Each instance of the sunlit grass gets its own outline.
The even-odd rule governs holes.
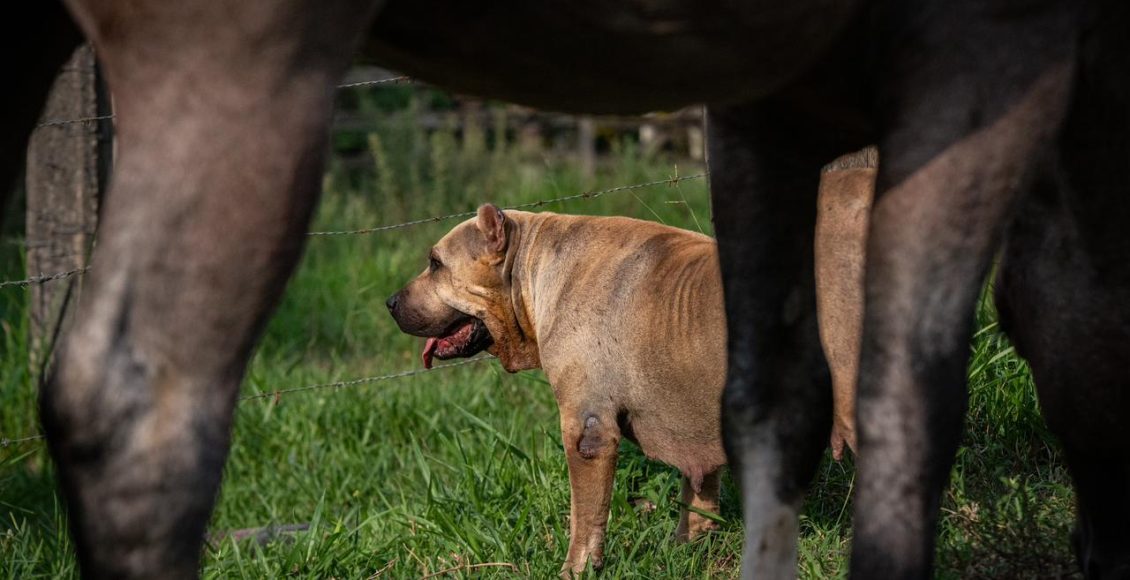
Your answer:
[[[310,528],[268,544],[219,540],[208,548],[203,574],[213,578],[293,576],[315,578],[412,577],[477,564],[475,576],[552,577],[563,561],[568,540],[569,491],[553,395],[539,372],[508,375],[494,361],[342,390],[319,390],[246,402],[239,407],[233,447],[210,532],[304,523]],[[1065,537],[1071,520],[1071,497],[1064,468],[1040,420],[1029,373],[996,328],[991,304],[985,299],[978,313],[978,332],[971,349],[970,412],[940,530],[939,563],[942,577],[1026,577],[1071,567]],[[419,340],[399,333],[383,306],[384,299],[423,267],[429,245],[456,223],[446,222],[362,236],[314,237],[250,368],[244,391],[254,393],[419,368]],[[355,229],[469,210],[486,201],[507,205],[671,177],[676,171],[672,161],[644,158],[623,147],[590,183],[564,163],[497,148],[460,151],[458,141],[442,133],[425,138],[397,120],[376,141],[372,172],[331,172],[315,230]],[[686,546],[673,542],[680,478],[673,469],[651,461],[625,443],[618,468],[606,549],[604,577],[733,577],[740,562],[741,527],[738,492],[728,478],[724,487],[721,531]],[[0,449],[0,575],[17,578],[74,576],[62,509],[52,493],[53,472],[40,446]],[[844,576],[850,539],[852,464],[825,460],[818,470],[801,525],[800,572],[806,579]],[[697,180],[543,208],[574,213],[623,214],[711,232],[706,182]],[[0,435],[35,433],[34,373],[28,371],[23,314],[25,290],[6,290],[0,297],[3,312]],[[4,278],[20,277],[18,255],[6,249]],[[703,169],[685,165],[682,176]]]

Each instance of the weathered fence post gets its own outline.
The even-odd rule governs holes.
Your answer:
[[[704,107],[699,107],[697,117],[700,120],[687,126],[687,145],[688,153],[691,159],[697,161],[701,161],[705,160],[705,112]]]
[[[107,156],[100,162],[99,148],[109,151],[100,135],[101,120],[41,126],[34,131],[29,142],[26,167],[27,212],[26,217],[27,270],[30,277],[84,268],[96,228],[100,180],[108,171]],[[45,120],[73,120],[100,116],[95,59],[91,47],[81,46],[61,70],[49,95],[43,114]],[[33,365],[39,362],[45,339],[49,340],[53,325],[68,289],[68,281],[31,285],[29,309],[29,351]],[[76,293],[83,283],[81,275],[70,278]]]

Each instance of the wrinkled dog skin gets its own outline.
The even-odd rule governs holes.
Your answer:
[[[775,579],[794,575],[799,509],[827,442],[836,396],[816,317],[821,292],[815,286],[818,173],[831,159],[874,142],[881,157],[868,224],[856,416],[859,452],[851,567],[857,578],[923,578],[931,574],[940,501],[960,437],[972,311],[994,253],[1005,243],[998,290],[1003,326],[1029,360],[1050,428],[1062,442],[1078,496],[1077,557],[1088,578],[1117,577],[1130,567],[1130,439],[1126,433],[1130,386],[1118,362],[1130,356],[1126,292],[1130,285],[1126,158],[1130,158],[1130,4],[1122,0],[801,0],[774,2],[703,0],[454,2],[450,0],[216,0],[208,2],[70,0],[31,4],[22,18],[10,18],[13,61],[7,95],[13,106],[0,108],[0,193],[9,192],[52,76],[83,37],[93,44],[115,102],[115,168],[84,293],[41,393],[41,416],[57,471],[82,572],[89,577],[194,577],[228,449],[233,407],[246,364],[299,256],[319,190],[335,85],[356,55],[447,89],[557,110],[593,113],[639,113],[705,103],[714,223],[728,325],[722,424],[727,459],[742,488],[745,534],[742,576]],[[453,355],[452,347],[490,348],[514,369],[534,364],[542,354],[525,334],[494,345],[496,328],[457,328],[460,317],[448,312],[457,342],[433,343],[430,357]],[[599,416],[590,428],[603,435],[611,429]],[[606,439],[589,439],[585,449],[603,449]]]
[[[715,242],[708,236],[629,218],[576,216],[501,210],[492,205],[483,205],[476,218],[458,225],[431,249],[428,268],[387,302],[402,331],[427,338],[424,361],[472,355],[484,349],[495,355],[509,372],[542,367],[553,388],[558,406],[571,487],[570,540],[564,571],[581,572],[588,563],[600,567],[619,443],[622,437],[635,442],[648,456],[677,467],[683,473],[683,499],[694,508],[718,512],[719,470],[725,463],[717,406],[725,378],[725,325]],[[684,540],[716,526],[711,520],[684,508],[676,535]],[[479,339],[478,327],[489,330],[488,338]]]
[[[430,368],[432,360],[471,356],[483,350],[496,354],[507,371],[544,368],[557,400],[571,484],[570,543],[564,571],[581,572],[587,564],[600,567],[619,441],[623,436],[640,446],[647,456],[677,467],[683,474],[682,501],[697,509],[718,512],[719,471],[724,463],[718,407],[725,376],[725,322],[715,240],[704,235],[636,219],[503,211],[490,204],[480,207],[477,217],[456,227],[430,250],[427,268],[386,303],[402,331],[426,338],[423,363]],[[824,194],[832,208],[853,207],[870,199],[870,183],[848,179],[854,188],[845,191],[840,182],[831,183]],[[860,302],[862,281],[858,271],[833,271],[840,279],[828,291],[847,303]],[[683,508],[676,535],[684,541],[717,526],[710,519]],[[825,245],[829,254],[840,255],[833,243],[861,252],[862,231],[853,240],[831,235]],[[852,335],[845,348],[857,344],[858,325],[851,329],[849,316],[832,332]],[[844,432],[844,441],[854,441],[852,433]]]

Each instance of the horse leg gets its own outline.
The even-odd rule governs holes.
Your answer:
[[[826,443],[831,422],[831,383],[818,337],[813,268],[813,240],[820,167],[836,155],[823,141],[824,131],[808,126],[806,116],[774,101],[747,106],[708,110],[708,135],[714,220],[722,269],[728,332],[728,371],[722,406],[723,432],[728,461],[742,488],[746,540],[741,574],[746,578],[777,578],[794,576],[799,507]]]
[[[194,3],[144,2],[74,2],[71,8],[102,60],[116,102],[118,156],[89,278],[72,331],[64,340],[55,369],[41,390],[41,412],[67,505],[81,569],[86,577],[195,577],[205,529],[217,492],[229,445],[233,406],[249,355],[298,258],[319,185],[334,88],[373,9],[368,3],[292,1],[278,3],[212,2],[204,9]]]
[[[935,23],[906,23],[922,27],[906,37],[910,46],[893,46],[880,92],[887,100],[882,108],[879,171],[866,254],[864,329],[857,403],[859,447],[859,484],[856,491],[852,575],[861,578],[920,578],[930,575],[940,498],[959,442],[966,401],[965,374],[976,298],[999,238],[1036,156],[1048,149],[1062,116],[1072,76],[1073,15],[1057,4],[1003,18],[984,13],[981,2],[957,2]],[[974,62],[955,58],[953,54],[978,54]]]
[[[1030,362],[1045,419],[1062,444],[1077,496],[1076,556],[1086,578],[1130,578],[1130,398],[1130,382],[1123,363],[1130,354],[1130,232],[1130,205],[1125,198],[1130,189],[1126,161],[1130,156],[1130,89],[1125,71],[1130,69],[1130,43],[1124,32],[1130,20],[1130,7],[1123,3],[1108,2],[1100,6],[1095,29],[1084,39],[1082,67],[1059,143],[1058,156],[1023,205],[1009,232],[996,290],[1001,323],[1022,355]]]

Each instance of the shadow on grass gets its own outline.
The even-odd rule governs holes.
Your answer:
[[[33,448],[20,451],[4,450],[11,454],[0,458],[0,529],[10,525],[14,520],[32,517],[50,516],[58,506],[54,476],[45,450],[28,445]]]
[[[70,544],[64,507],[56,492],[55,479],[44,449],[33,449],[0,457],[0,577],[13,578],[61,578],[78,576]]]

